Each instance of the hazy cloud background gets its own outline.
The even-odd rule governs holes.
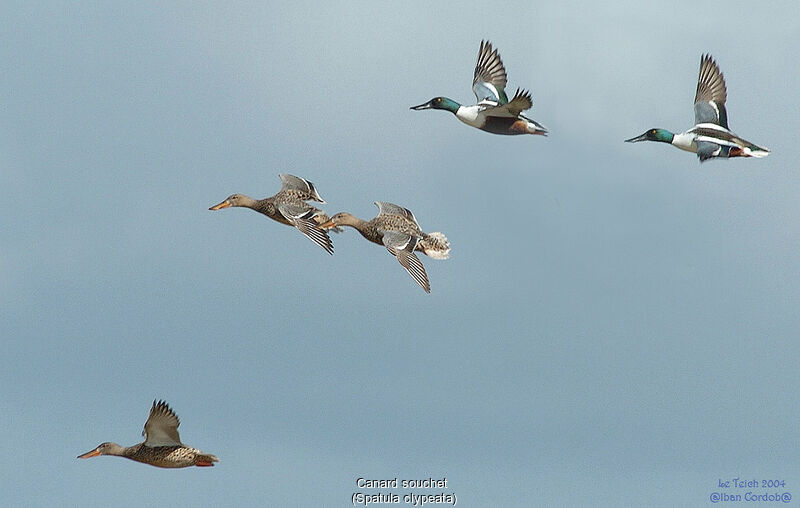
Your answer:
[[[800,186],[796,174],[798,10],[796,2],[623,3],[507,2],[498,10],[477,2],[438,7],[426,2],[348,4],[209,2],[117,3],[4,2],[0,19],[1,91],[0,290],[3,339],[0,485],[9,504],[341,506],[349,502],[357,478],[446,478],[464,506],[669,506],[705,504],[721,477],[785,478],[788,492],[800,497],[797,428]],[[377,199],[410,207],[425,229],[447,233],[453,248],[450,261],[424,259],[433,293],[426,296],[389,254],[350,231],[333,237],[337,255],[330,257],[297,232],[247,210],[206,211],[233,191],[261,197],[277,192],[280,171],[313,180],[332,213],[344,210],[369,219]],[[440,94],[472,104],[471,78],[481,38],[498,47],[508,70],[510,92],[518,86],[533,90],[533,117],[551,129],[551,137],[500,137],[469,129],[447,113],[407,109]],[[714,55],[727,78],[729,125],[741,136],[774,151],[767,159],[698,162],[694,156],[664,145],[622,143],[652,126],[680,131],[690,127],[700,54]],[[114,458],[74,459],[104,440],[135,444],[153,398],[166,398],[181,417],[182,440],[222,458],[215,469],[165,471]]]

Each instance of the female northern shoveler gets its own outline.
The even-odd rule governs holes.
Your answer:
[[[430,284],[424,266],[414,253],[415,249],[435,259],[445,259],[449,257],[450,246],[446,236],[439,232],[426,234],[422,231],[416,219],[411,211],[403,207],[385,202],[375,202],[379,209],[379,215],[369,221],[365,221],[345,212],[337,213],[327,222],[320,225],[321,228],[330,228],[338,226],[347,226],[355,228],[365,238],[374,243],[385,246],[390,253],[395,256],[400,263],[414,279],[426,292],[430,293]]]
[[[330,254],[333,254],[333,246],[327,232],[319,228],[319,224],[329,220],[328,216],[322,211],[305,202],[313,200],[325,204],[312,183],[302,178],[287,174],[279,174],[283,184],[281,190],[273,196],[259,200],[255,200],[243,194],[233,194],[220,203],[208,209],[217,210],[230,207],[246,207],[261,213],[278,222],[295,227],[302,233]]]
[[[530,92],[518,89],[510,102],[504,90],[507,82],[507,74],[497,50],[493,50],[490,41],[481,41],[472,87],[478,101],[476,105],[464,106],[446,97],[436,97],[429,102],[410,108],[414,110],[433,109],[442,109],[454,113],[458,119],[469,125],[493,134],[512,135],[523,134],[546,135],[548,131],[544,126],[535,121],[524,116],[521,112],[531,108],[533,104]]]
[[[716,63],[709,54],[701,56],[701,61],[694,107],[696,125],[687,131],[676,134],[664,129],[654,128],[637,137],[626,140],[626,142],[653,141],[669,143],[683,150],[696,153],[701,162],[714,158],[749,157],[766,157],[770,150],[758,146],[737,136],[729,130],[725,105],[727,92],[723,75]]]
[[[193,466],[204,467],[210,467],[220,460],[215,456],[182,444],[177,430],[180,423],[177,415],[169,407],[165,401],[154,401],[148,419],[145,424],[142,434],[145,438],[144,442],[128,447],[124,447],[112,442],[103,443],[93,450],[76,458],[88,458],[100,455],[111,455],[124,457],[139,462],[163,468],[180,468]]]

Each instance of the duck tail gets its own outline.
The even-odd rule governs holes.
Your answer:
[[[449,259],[450,246],[449,242],[445,235],[440,232],[434,232],[426,235],[420,242],[417,249],[433,259]]]
[[[201,467],[213,467],[215,462],[219,462],[219,458],[214,455],[210,454],[198,454],[196,461],[196,466]]]
[[[751,145],[745,148],[745,152],[749,156],[753,157],[762,158],[768,156],[771,150],[753,144],[749,144]]]
[[[745,144],[747,145],[727,148],[727,157],[751,157],[762,158],[768,156],[770,152],[768,149],[749,143]]]
[[[537,135],[547,136],[549,132],[548,128],[540,123],[521,114],[519,116],[526,121],[525,130],[528,134]]]
[[[537,135],[547,136],[549,131],[545,126],[533,120],[529,120],[528,130],[530,134]]]

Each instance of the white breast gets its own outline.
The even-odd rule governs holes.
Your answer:
[[[481,114],[481,107],[477,105],[471,106],[460,106],[455,114],[459,120],[471,126],[479,128],[484,124],[484,120]]]
[[[695,153],[697,152],[697,146],[695,140],[696,135],[689,133],[685,132],[683,133],[679,133],[674,135],[673,139],[671,144],[683,150]]]

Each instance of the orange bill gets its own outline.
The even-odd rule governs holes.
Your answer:
[[[231,205],[229,201],[226,200],[222,202],[209,208],[209,210],[213,210],[212,211],[230,207]]]
[[[96,449],[78,456],[77,458],[89,458],[93,457],[98,456],[101,454],[98,447]]]

